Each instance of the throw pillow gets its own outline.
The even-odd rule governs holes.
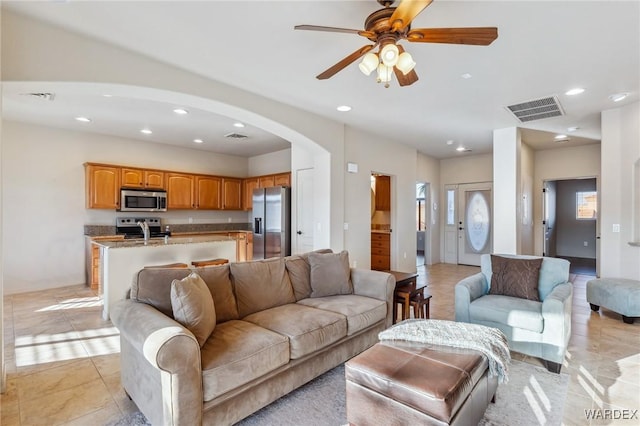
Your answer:
[[[203,347],[205,343],[215,328],[216,322],[215,308],[211,294],[206,284],[199,275],[195,273],[191,273],[190,275],[181,280],[173,280],[171,287],[171,302],[174,318],[194,334],[200,346]]]
[[[492,274],[489,294],[511,296],[536,301],[540,301],[538,289],[539,273],[543,258],[531,259],[526,259],[508,258],[499,256],[491,255],[491,262]]]
[[[350,269],[348,253],[346,250],[339,253],[330,253],[326,254],[316,253],[310,253],[308,257],[310,268],[310,272],[311,298],[323,297],[328,296],[353,293],[353,288],[350,276]]]

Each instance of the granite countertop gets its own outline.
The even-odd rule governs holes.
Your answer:
[[[203,235],[187,237],[180,237],[182,236],[163,238],[150,238],[147,242],[142,239],[129,239],[125,240],[121,239],[113,241],[97,240],[92,243],[103,247],[112,248],[148,247],[174,245],[179,244],[188,244],[221,241],[236,241],[236,238],[228,236],[210,234],[212,235]]]

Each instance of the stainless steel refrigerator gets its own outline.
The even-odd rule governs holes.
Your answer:
[[[291,213],[290,200],[290,187],[270,187],[254,189],[252,198],[253,202],[253,259],[265,259],[275,257],[283,257],[291,254],[290,217]]]

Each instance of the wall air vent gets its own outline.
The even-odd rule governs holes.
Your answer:
[[[556,95],[532,100],[508,106],[505,108],[510,112],[522,123],[537,120],[565,115]]]
[[[241,134],[232,132],[225,135],[223,135],[227,138],[236,139],[244,139],[249,137],[246,135]]]
[[[52,101],[56,98],[54,93],[46,92],[38,92],[36,93],[23,93],[22,95],[31,97],[43,100]]]

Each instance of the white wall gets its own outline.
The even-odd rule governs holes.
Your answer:
[[[442,188],[440,182],[440,161],[424,154],[418,153],[417,162],[417,181],[428,183],[430,190],[429,198],[431,205],[426,207],[430,212],[430,223],[428,224],[431,234],[431,244],[430,248],[431,256],[431,264],[441,263],[440,248],[440,230],[441,226],[440,217],[445,205],[441,200]],[[434,203],[436,204],[436,209],[432,208]]]
[[[498,253],[513,254],[520,254],[520,246],[521,186],[521,163],[521,144],[519,128],[512,128],[498,129],[493,131],[493,157],[495,166],[493,172],[493,251]]]
[[[577,180],[563,180],[557,181],[557,201],[556,205],[557,211],[556,232],[556,256],[586,258],[596,259],[596,220],[580,220],[576,219],[576,193],[580,191],[596,191],[596,179],[579,179]],[[588,245],[584,246],[585,241]]]
[[[4,223],[2,237],[5,248],[4,289],[7,294],[81,283],[85,283],[84,268],[84,224],[115,225],[115,216],[126,216],[130,214],[107,210],[85,209],[85,187],[83,162],[94,162],[243,177],[247,175],[247,158],[222,155],[199,150],[187,149],[87,133],[68,131],[4,120],[2,128],[2,165],[4,178],[2,189]],[[241,211],[195,211],[189,210],[152,214],[161,217],[164,224],[187,223],[188,217],[192,217],[194,223],[207,223],[248,222],[248,213]]]
[[[640,247],[628,245],[633,239],[633,181],[634,164],[640,157],[640,102],[618,108],[602,111],[602,131],[601,154],[602,163],[601,196],[601,263],[600,275],[604,277],[622,277],[640,280]],[[620,225],[620,232],[613,232],[613,224]]]
[[[248,160],[248,176],[257,176],[278,173],[291,171],[292,156],[290,148],[270,153],[250,157]]]
[[[544,181],[559,180],[592,177],[600,178],[600,168],[601,148],[599,143],[574,147],[567,147],[535,151],[534,156],[533,222],[534,226],[534,233],[535,255],[542,255],[543,249],[543,229],[542,224],[543,216],[542,191]],[[601,206],[603,201],[600,199]]]
[[[0,238],[0,393],[4,393],[6,389],[6,374],[4,356],[4,309],[3,307],[4,303],[3,292],[4,294],[3,275],[3,245]],[[0,120],[0,230],[3,229],[2,206],[2,186],[3,182],[2,155],[2,120]],[[2,115],[2,102],[0,102],[0,118]],[[0,70],[2,69],[1,62],[1,55],[2,49],[0,48]],[[0,83],[0,98],[2,95],[2,86]],[[0,8],[0,22],[2,18],[1,6]],[[0,47],[2,40],[1,33],[0,31]]]
[[[345,192],[344,196],[345,218],[348,228],[344,233],[345,248],[350,252],[350,261],[356,261],[359,268],[370,268],[371,194],[371,173],[375,172],[391,176],[391,226],[392,230],[391,243],[391,269],[415,273],[416,267],[415,191],[416,177],[416,162],[417,154],[415,148],[381,139],[380,137],[347,127],[346,137],[344,170],[347,162],[358,163],[358,173],[348,173],[345,179]]]
[[[534,170],[534,154],[532,149],[526,144],[522,142],[521,147],[520,193],[519,198],[521,207],[519,220],[520,236],[520,241],[519,254],[534,255],[533,200]]]

